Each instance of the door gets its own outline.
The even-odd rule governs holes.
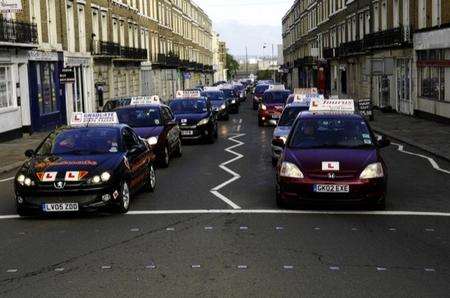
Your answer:
[[[397,110],[398,112],[410,115],[412,114],[412,103],[410,93],[410,59],[398,59],[397,62],[397,104]]]
[[[164,124],[164,128],[168,143],[170,151],[173,152],[177,147],[179,140],[179,134],[180,134],[178,126],[175,123],[174,118],[172,114],[168,108],[162,106],[161,110],[162,116],[162,120]]]
[[[130,188],[133,192],[142,186],[145,180],[145,176],[147,172],[147,166],[148,162],[146,154],[147,147],[131,129],[125,128],[122,132],[123,145],[127,153],[126,157],[128,161],[130,169]]]

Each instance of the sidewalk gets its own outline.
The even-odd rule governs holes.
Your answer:
[[[372,129],[377,132],[415,147],[417,147],[430,153],[437,156],[450,161],[450,125],[443,124],[436,122],[395,113],[383,113],[377,110],[378,111],[374,111],[375,121],[370,122]]]
[[[35,133],[31,135],[24,134],[23,138],[1,143],[0,144],[0,173],[7,172],[17,168],[22,165],[26,158],[24,154],[25,150],[30,149],[35,149],[40,143],[48,134],[46,131],[42,133]]]

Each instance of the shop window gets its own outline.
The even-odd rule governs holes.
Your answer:
[[[0,66],[0,109],[14,107],[15,103],[13,99],[12,88],[11,68],[8,66]]]
[[[57,102],[55,76],[54,77],[55,68],[55,64],[51,63],[36,63],[37,79],[37,90],[39,109],[41,115],[52,113],[58,111]]]
[[[425,51],[417,51],[418,63],[418,73],[420,92],[420,96],[426,98],[443,101],[450,101],[450,99],[446,99],[445,94],[445,89],[446,79],[445,74],[449,72],[449,67],[447,65],[448,60],[444,60],[444,52],[441,50],[429,50]]]

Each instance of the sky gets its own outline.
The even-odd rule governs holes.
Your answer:
[[[213,23],[213,29],[220,34],[220,39],[226,42],[231,54],[236,55],[245,55],[245,49],[247,46],[249,56],[272,55],[272,43],[274,46],[274,51],[276,55],[277,44],[281,44],[281,20],[287,11],[294,2],[294,0],[194,0],[208,15],[211,19]],[[267,44],[267,48],[263,49],[263,44]]]

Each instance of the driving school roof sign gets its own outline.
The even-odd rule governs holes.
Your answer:
[[[310,103],[310,107],[309,110],[313,112],[354,112],[355,110],[354,100],[352,99],[346,99],[328,100],[316,99],[312,99]]]
[[[0,12],[5,13],[13,13],[18,12],[22,10],[22,5],[21,0],[0,0]]]
[[[285,90],[285,86],[280,84],[276,84],[278,85],[269,85],[269,86],[268,90],[273,91],[283,91]]]
[[[153,96],[149,96],[135,97],[131,98],[130,105],[143,105],[154,104],[158,104],[161,102],[159,96],[155,95]]]
[[[96,124],[118,124],[119,122],[117,115],[115,112],[100,113],[80,113],[78,112],[73,114],[71,120],[70,124],[73,126],[79,125]]]
[[[200,91],[184,91],[180,90],[176,92],[176,98],[200,98],[201,96],[201,95]]]

